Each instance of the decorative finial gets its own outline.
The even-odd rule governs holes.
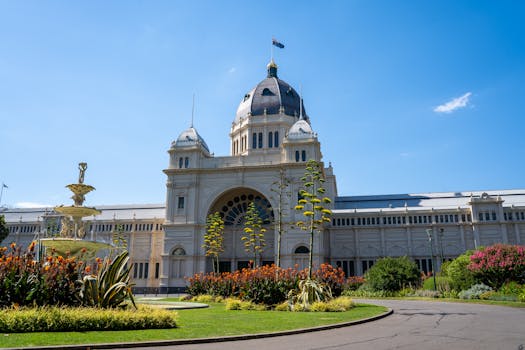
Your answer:
[[[273,77],[278,78],[277,73],[278,66],[277,65],[272,58],[268,65],[267,66],[267,73],[268,73],[267,77],[269,78]]]

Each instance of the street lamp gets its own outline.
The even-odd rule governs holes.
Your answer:
[[[432,243],[432,229],[426,229],[426,231],[428,238],[430,248],[431,260],[432,269],[433,281],[434,291],[438,290],[437,289],[436,286],[436,282],[434,270],[434,259]]]
[[[440,228],[438,233],[440,246],[440,252],[441,264],[443,264],[444,260],[443,245],[444,229],[442,228]]]

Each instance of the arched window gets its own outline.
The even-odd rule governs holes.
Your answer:
[[[252,149],[256,149],[257,147],[257,133],[253,133],[252,136]]]
[[[268,147],[271,148],[273,147],[273,133],[271,132],[269,132],[268,137]]]
[[[301,158],[303,162],[306,161],[306,151],[304,150],[302,150],[301,154]]]
[[[186,254],[185,250],[181,247],[178,247],[174,249],[172,253],[173,256],[185,256]]]
[[[277,147],[275,148],[279,147],[279,132],[277,131],[275,131],[274,136],[274,147]]]
[[[264,88],[262,92],[262,95],[265,96],[272,96],[275,94],[268,88]]]
[[[299,162],[300,157],[299,152],[297,149],[295,152],[295,158],[296,162]]]
[[[294,254],[308,254],[310,252],[308,248],[305,246],[300,246],[295,249]]]
[[[185,157],[184,163],[184,167],[187,168],[189,167],[189,157]]]
[[[183,166],[183,159],[181,156],[179,159],[179,168],[182,168]]]
[[[260,133],[258,135],[258,146],[259,148],[263,148],[263,135],[264,134]]]

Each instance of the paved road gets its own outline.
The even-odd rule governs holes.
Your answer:
[[[370,303],[388,306],[394,309],[394,314],[383,319],[370,323],[332,330],[288,336],[231,342],[164,347],[160,349],[187,350],[236,349],[271,350],[306,350],[323,350],[364,349],[371,350],[394,349],[422,349],[426,350],[441,349],[453,350],[458,349],[494,349],[525,350],[525,309],[486,305],[436,302],[390,300],[365,300]]]

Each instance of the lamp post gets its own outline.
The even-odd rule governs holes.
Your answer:
[[[440,227],[438,235],[439,236],[440,252],[441,265],[443,264],[444,260],[443,245],[444,229]]]
[[[428,238],[430,249],[431,259],[432,271],[433,281],[434,291],[438,290],[437,289],[436,286],[436,282],[434,270],[434,259],[432,243],[432,229],[426,229],[426,231]]]

